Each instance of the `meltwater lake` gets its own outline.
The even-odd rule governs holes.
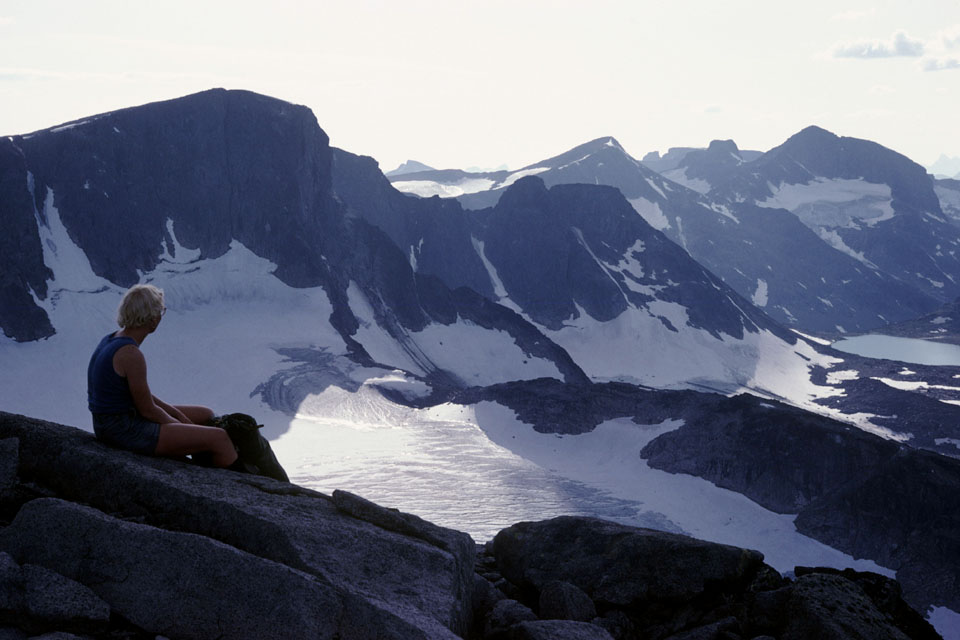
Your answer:
[[[833,348],[843,352],[871,358],[895,360],[907,363],[936,366],[960,366],[960,346],[925,340],[872,334],[843,339],[832,344]]]

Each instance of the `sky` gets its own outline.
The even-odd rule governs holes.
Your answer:
[[[437,168],[520,168],[600,136],[614,136],[635,157],[676,146],[705,147],[712,139],[733,139],[741,148],[767,151],[808,125],[816,124],[837,134],[873,140],[929,167],[941,154],[960,157],[960,3],[956,0],[806,0],[579,1],[333,0],[318,2],[222,0],[109,1],[0,0],[0,135],[26,133],[90,115],[220,87],[251,90],[310,107],[335,147],[376,158],[385,172],[411,158]]]

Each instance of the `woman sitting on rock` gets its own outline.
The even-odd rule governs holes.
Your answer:
[[[125,293],[118,309],[118,323],[121,329],[104,337],[95,350],[88,366],[88,405],[92,414],[94,431],[98,439],[110,445],[143,454],[173,457],[202,452],[210,452],[214,466],[229,467],[237,461],[237,454],[227,432],[219,428],[205,425],[213,419],[214,414],[209,408],[201,406],[176,406],[165,403],[152,394],[147,381],[146,361],[139,347],[147,336],[156,330],[165,312],[163,291],[153,285],[135,285]]]

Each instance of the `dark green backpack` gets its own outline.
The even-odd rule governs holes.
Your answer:
[[[234,413],[214,418],[210,425],[225,429],[238,452],[238,462],[249,472],[287,482],[289,478],[270,447],[269,441],[261,435],[259,431],[263,425],[257,423],[253,417],[242,413]]]

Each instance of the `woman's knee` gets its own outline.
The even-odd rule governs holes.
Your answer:
[[[193,424],[210,426],[215,415],[211,408],[204,406],[189,405],[185,406],[176,406]]]

